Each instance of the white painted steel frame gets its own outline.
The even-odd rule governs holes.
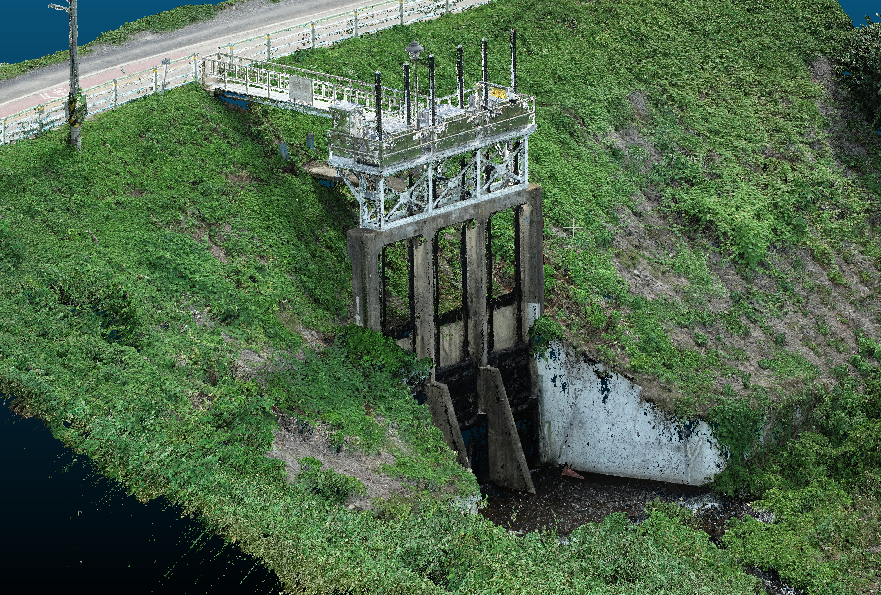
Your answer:
[[[346,169],[338,168],[338,174],[359,202],[360,227],[382,231],[423,219],[438,213],[502,196],[528,187],[528,136],[515,136],[479,147],[473,159],[467,163],[463,170],[447,181],[446,188],[435,197],[433,179],[437,160],[429,162],[423,175],[415,181],[411,187],[402,192],[390,191],[398,199],[387,214],[385,210],[387,188],[384,175],[378,176],[362,171],[355,172],[358,177],[357,187],[349,180]],[[510,151],[501,164],[497,164],[483,158],[486,147],[516,139],[520,139],[523,145],[515,151]],[[464,189],[471,192],[472,197],[464,200],[443,200],[456,195],[457,191],[463,190],[460,180],[463,173],[473,185]],[[493,175],[483,180],[483,168],[492,163]],[[425,186],[426,201],[420,200],[417,193]],[[367,190],[367,181],[373,181],[378,190]],[[453,157],[470,151],[466,149],[449,155]],[[517,172],[513,168],[515,156],[519,158]],[[469,175],[473,165],[474,176]]]

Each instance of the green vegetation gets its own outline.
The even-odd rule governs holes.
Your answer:
[[[873,23],[869,16],[865,15],[867,26],[861,26],[856,33],[850,39],[846,52],[842,58],[840,72],[848,72],[849,76],[845,79],[855,99],[870,116],[873,128],[881,127],[881,97],[878,92],[881,88],[881,72],[871,66],[881,61],[881,23]],[[880,19],[881,14],[875,13]]]
[[[128,22],[116,30],[105,32],[89,43],[79,45],[78,52],[80,56],[90,54],[98,44],[120,45],[126,42],[134,35],[141,32],[159,33],[177,30],[192,24],[210,20],[220,11],[248,0],[226,0],[217,4],[185,5],[142,18],[130,23]],[[69,47],[48,55],[12,64],[0,63],[0,80],[9,79],[38,68],[70,61]],[[277,2],[280,0],[270,0],[270,2]],[[64,41],[60,39],[59,45]]]
[[[881,548],[881,386],[878,303],[881,145],[862,106],[830,100],[823,85],[837,85],[833,66],[856,34],[834,0],[716,3],[500,0],[467,12],[279,59],[286,63],[369,81],[378,69],[387,85],[401,87],[403,48],[414,38],[436,55],[438,89],[455,89],[455,46],[466,48],[466,80],[479,79],[478,41],[489,39],[491,81],[507,81],[509,29],[518,30],[518,89],[537,97],[539,130],[530,139],[530,178],[544,188],[546,312],[530,332],[539,352],[547,339],[560,337],[634,377],[650,400],[683,418],[706,416],[731,459],[714,488],[753,499],[776,514],[774,523],[734,522],[718,550],[682,511],[657,504],[639,527],[617,515],[579,528],[562,547],[552,532],[519,537],[444,505],[451,496],[477,493],[474,477],[463,472],[409,389],[428,369],[378,335],[351,326],[345,232],[355,224],[356,204],[346,192],[322,187],[301,170],[304,160],[326,158],[327,120],[266,108],[245,115],[228,111],[193,85],[138,100],[85,122],[81,156],[67,150],[63,128],[0,150],[0,392],[19,396],[14,406],[45,418],[53,433],[145,499],[164,494],[202,517],[208,527],[268,562],[289,588],[312,592],[491,593],[760,593],[758,580],[743,573],[743,564],[777,570],[785,581],[811,593],[869,593],[877,586]],[[336,447],[394,454],[384,471],[407,482],[410,493],[359,513],[339,505],[363,486],[307,459],[296,483],[287,482],[281,462],[267,457],[279,412],[332,425]],[[269,346],[290,354],[287,369],[270,373],[264,385],[240,378],[235,369],[239,349]],[[502,289],[510,278],[512,223],[502,217],[492,225],[499,256],[492,283]],[[442,284],[461,274],[451,253]],[[407,295],[399,268],[391,277],[395,294]],[[306,132],[315,132],[316,153],[303,150]],[[282,162],[276,146],[285,140],[293,161]],[[206,311],[210,324],[194,324],[192,310]]]
[[[563,338],[564,334],[563,328],[558,322],[547,316],[542,315],[533,323],[529,330],[530,346],[533,353],[539,357],[543,357],[547,350],[549,343]]]
[[[343,504],[352,493],[367,494],[366,488],[362,482],[356,478],[336,473],[333,469],[321,469],[322,463],[312,457],[303,457],[299,462],[304,468],[297,476],[298,486],[305,490],[310,490],[324,499],[335,504]]]

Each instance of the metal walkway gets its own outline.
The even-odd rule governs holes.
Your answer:
[[[250,102],[331,118],[331,108],[344,102],[366,106],[375,104],[374,87],[360,81],[323,73],[221,53],[217,53],[214,57],[202,58],[202,86],[207,90],[222,90],[225,96]],[[401,92],[385,88],[384,95],[394,101]]]
[[[486,45],[483,41],[483,80],[466,90],[462,78],[462,52],[459,48],[457,93],[439,98],[435,96],[433,58],[429,56],[430,92],[427,96],[410,97],[408,64],[404,67],[405,91],[383,87],[378,71],[374,85],[325,73],[222,54],[202,59],[202,87],[218,96],[331,118],[335,125],[328,131],[329,163],[359,201],[361,227],[380,230],[393,228],[437,213],[525,189],[528,184],[528,136],[535,131],[535,98],[516,92],[515,61],[512,54],[511,85],[506,88],[486,81]],[[357,176],[358,184],[352,184],[348,171]],[[512,52],[516,48],[512,31]]]

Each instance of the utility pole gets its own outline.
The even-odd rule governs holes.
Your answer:
[[[77,0],[68,0],[70,7],[65,7],[55,4],[49,4],[48,7],[68,12],[69,16],[70,70],[70,89],[67,108],[68,120],[70,127],[70,136],[69,145],[81,153],[81,133],[82,117],[85,105],[79,106],[78,101],[79,94],[78,75],[77,30]]]

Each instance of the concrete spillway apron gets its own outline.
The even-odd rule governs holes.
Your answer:
[[[488,460],[490,471],[490,478],[496,485],[536,494],[522,448],[499,369],[487,366],[478,369],[478,397],[480,410],[487,414],[488,430]]]

